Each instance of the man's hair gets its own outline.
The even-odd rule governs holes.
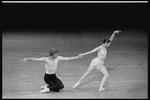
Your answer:
[[[107,41],[107,43],[112,42],[108,39],[109,40],[105,39],[104,38],[103,43],[104,45]]]
[[[58,53],[58,50],[53,48],[50,50],[49,51],[49,56],[52,56],[56,53]]]

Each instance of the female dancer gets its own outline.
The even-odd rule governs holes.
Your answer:
[[[97,57],[92,60],[90,64],[88,69],[87,70],[82,76],[79,80],[73,87],[73,88],[77,88],[77,87],[84,78],[95,68],[98,68],[96,69],[101,71],[99,72],[101,72],[105,75],[104,76],[100,85],[99,90],[100,91],[105,90],[105,88],[103,88],[103,86],[105,82],[109,75],[106,68],[105,68],[104,64],[104,60],[106,56],[107,52],[107,47],[109,47],[111,43],[111,42],[113,39],[116,33],[119,34],[119,32],[122,32],[119,30],[115,30],[117,31],[114,31],[109,40],[105,39],[103,40],[103,44],[90,51],[79,55],[81,57],[85,55],[87,55],[93,53],[97,51],[98,53]]]

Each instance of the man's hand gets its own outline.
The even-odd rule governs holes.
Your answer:
[[[27,60],[27,58],[25,58],[20,61],[25,63]]]
[[[81,53],[77,56],[80,58],[82,58],[82,54]]]
[[[119,34],[121,31],[120,30],[117,30],[113,32]]]

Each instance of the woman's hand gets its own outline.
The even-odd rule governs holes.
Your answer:
[[[121,31],[120,30],[117,30],[113,32],[119,34]]]

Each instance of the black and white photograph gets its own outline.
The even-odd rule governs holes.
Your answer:
[[[2,98],[5,99],[23,98],[28,99],[84,99],[119,99],[117,98],[126,99],[148,99],[148,1],[2,1]]]

